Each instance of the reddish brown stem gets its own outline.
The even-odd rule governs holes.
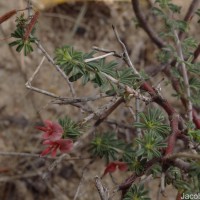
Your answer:
[[[179,115],[177,114],[175,110],[168,101],[163,99],[147,82],[145,82],[141,85],[141,89],[147,91],[153,98],[153,102],[155,102],[163,108],[167,113],[170,121],[170,125],[172,130],[172,132],[168,139],[168,143],[167,148],[165,154],[166,155],[173,153],[173,148],[174,150],[176,140],[178,135],[180,132],[178,128],[179,119]]]
[[[27,40],[29,37],[34,27],[35,23],[36,23],[39,16],[39,11],[36,11],[30,22],[27,26],[26,31],[24,35],[24,40]]]
[[[198,8],[199,2],[199,0],[193,0],[191,3],[185,16],[184,19],[185,22],[189,22],[193,17],[195,13],[195,12]],[[180,32],[179,34],[179,38],[181,41],[184,36],[184,32]]]
[[[165,45],[165,44],[158,36],[154,31],[148,24],[146,21],[145,17],[141,11],[140,8],[139,4],[139,0],[132,0],[132,3],[133,9],[138,20],[141,26],[145,31],[154,43],[160,48],[164,47]]]
[[[161,106],[167,113],[170,119],[171,116],[172,118],[173,113],[174,115],[176,111],[175,110],[169,103],[169,102],[161,97],[155,90],[155,89],[146,82],[144,82],[141,86],[140,88],[143,90],[144,90],[150,94],[153,99],[153,103],[154,102]]]
[[[99,119],[95,122],[94,126],[99,126],[99,124],[100,124],[114,111],[121,103],[125,102],[124,98],[123,97],[118,100],[117,101],[113,106],[104,113],[103,114],[103,115],[99,117]]]
[[[127,190],[138,177],[140,177],[145,174],[146,171],[156,163],[160,162],[161,160],[161,158],[153,158],[153,159],[148,161],[145,166],[143,171],[140,175],[136,175],[135,173],[125,180],[124,183],[120,184],[119,186],[119,190]]]
[[[193,121],[196,126],[197,129],[200,129],[200,120],[197,113],[195,109],[193,109]]]
[[[194,57],[192,61],[192,63],[195,63],[200,53],[200,43],[194,53]]]
[[[170,136],[169,135],[168,140],[167,144],[168,144],[165,152],[165,156],[169,155],[169,154],[173,153],[174,148],[175,146],[176,140],[180,132],[178,128],[179,120],[179,116],[178,114],[174,114],[172,117],[172,119],[170,121],[170,126],[172,130],[172,132]]]
[[[13,10],[12,10],[8,12],[1,16],[0,17],[0,24],[1,24],[10,18],[17,13],[17,10],[15,9]]]
[[[182,194],[179,190],[176,197],[176,200],[181,200],[182,198]]]
[[[141,26],[148,35],[150,38],[158,47],[159,48],[165,47],[165,44],[157,35],[152,29],[146,21],[144,16],[141,11],[138,0],[132,0],[132,3],[133,9],[138,20]],[[158,98],[153,101],[156,102],[163,107],[168,114],[168,115],[172,115],[174,113],[174,109],[167,103],[161,103],[160,98]],[[195,6],[193,6],[198,4],[197,0],[193,0],[192,4],[191,4],[187,14],[186,13],[185,20],[187,21],[194,12]],[[168,68],[168,76],[169,74],[171,75],[167,77],[171,77],[172,84],[175,90],[180,94],[180,87],[178,81],[174,78],[172,76]],[[199,124],[200,123],[197,115],[194,111],[193,114],[193,121],[198,129],[200,127]],[[200,53],[200,43],[194,53],[194,58],[192,62],[194,63],[197,59]],[[181,100],[185,108],[187,109],[187,100],[182,94],[181,96]]]

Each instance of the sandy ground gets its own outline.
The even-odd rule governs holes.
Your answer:
[[[41,52],[35,47],[35,52],[26,58],[21,54],[17,54],[14,50],[9,49],[8,44],[9,40],[1,40],[0,43],[0,112],[0,199],[5,200],[32,200],[36,199],[61,200],[73,199],[75,195],[82,176],[82,170],[89,160],[77,160],[73,161],[65,160],[56,167],[50,174],[48,179],[43,180],[42,177],[54,160],[48,159],[7,156],[2,156],[1,152],[19,152],[40,153],[43,148],[41,144],[40,133],[34,129],[35,124],[45,119],[57,120],[57,118],[69,115],[75,120],[80,120],[85,114],[80,112],[77,108],[70,106],[61,106],[50,104],[51,98],[28,90],[26,89],[25,84],[40,62],[43,56]],[[142,30],[134,27],[132,7],[130,3],[102,4],[104,3],[95,4],[89,3],[86,8],[86,13],[79,25],[77,30],[76,25],[78,16],[84,8],[84,5],[79,3],[72,3],[52,8],[42,12],[38,24],[37,35],[40,41],[51,56],[53,57],[55,48],[59,47],[65,44],[72,45],[78,50],[82,50],[87,52],[91,50],[92,46],[96,46],[121,51],[120,47],[116,40],[111,27],[112,23],[116,26],[123,40],[128,45],[131,59],[133,60],[137,68],[145,68],[150,67],[156,63],[154,53],[156,49]],[[69,97],[71,96],[69,88],[66,83],[51,64],[46,60],[32,85],[60,95]],[[104,164],[100,160],[91,164],[85,172],[81,182],[77,199],[86,200],[98,199],[98,193],[95,188],[94,184],[94,180],[95,175],[101,175],[104,169]],[[25,1],[1,0],[0,5],[0,15],[14,8],[21,8],[25,7]],[[91,86],[86,86],[82,87],[80,81],[73,84],[78,97],[98,94],[98,90]],[[0,38],[8,38],[15,27],[15,17],[1,25]],[[119,109],[117,117],[119,121],[123,122],[123,118],[128,114],[123,109]],[[168,197],[162,199],[175,199],[173,189],[169,188]],[[117,182],[123,181],[126,176],[116,172]],[[108,176],[104,181],[111,188],[115,187]],[[159,182],[155,181],[148,184],[157,187]],[[170,98],[174,105],[179,106],[174,98]],[[156,196],[156,190],[152,190],[151,196]],[[55,17],[55,14],[60,14],[66,18]],[[160,81],[160,76],[153,79]],[[165,96],[170,97],[170,93],[166,93]],[[196,34],[192,27],[190,31]],[[116,118],[116,112],[111,117]],[[119,195],[116,195],[114,199],[118,199]],[[189,5],[184,5],[185,10]]]

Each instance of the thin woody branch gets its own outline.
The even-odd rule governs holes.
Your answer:
[[[114,104],[110,106],[110,108],[106,110],[103,114],[100,115],[98,120],[96,121],[94,125],[97,126],[101,123],[115,110],[121,103],[125,102],[125,99],[121,97],[121,98],[118,99]]]
[[[107,79],[120,86],[121,88],[125,89],[125,90],[128,94],[133,95],[133,96],[138,98],[143,101],[147,103],[151,102],[151,98],[147,97],[143,95],[138,91],[137,91],[130,87],[121,83],[116,79],[109,75],[103,72],[101,72]]]
[[[56,64],[53,59],[47,52],[41,44],[36,40],[35,42],[38,48],[42,51],[44,55],[47,59],[56,69],[62,76],[66,81],[69,87],[73,97],[75,97],[75,92],[73,87],[68,78],[61,68],[57,65]]]
[[[97,60],[108,57],[109,56],[114,55],[114,52],[109,52],[109,53],[96,57],[88,59],[85,59],[84,62],[88,63],[89,62]]]
[[[193,154],[185,152],[178,152],[180,153],[175,153],[167,156],[166,158],[170,160],[172,160],[178,158],[184,158],[196,160],[200,160],[200,155],[196,154]]]
[[[125,45],[121,40],[118,33],[117,29],[113,26],[112,27],[113,29],[116,37],[118,41],[121,45],[124,52],[125,58],[126,61],[129,67],[132,68],[135,74],[140,76],[138,72],[135,68],[128,54],[128,53],[127,49]]]
[[[195,13],[195,12],[198,8],[200,1],[198,0],[193,0],[191,3],[185,16],[184,19],[185,22],[189,22],[193,17]],[[179,32],[178,36],[181,41],[184,36],[184,32]]]
[[[15,9],[13,10],[12,10],[8,12],[1,16],[0,17],[0,24],[1,24],[13,16],[17,13],[17,10]]]
[[[94,46],[93,49],[94,50],[105,53],[113,53],[113,56],[120,58],[122,58],[122,55],[119,54],[115,51],[102,48],[101,48]]]
[[[154,31],[149,25],[146,21],[145,17],[142,12],[140,8],[139,1],[140,0],[132,0],[132,3],[133,9],[137,18],[139,21],[140,25],[145,31],[154,43],[160,48],[164,47],[165,45],[164,41],[161,40]]]
[[[195,63],[200,54],[200,43],[194,52],[194,57],[192,61],[192,63]]]
[[[14,157],[12,156],[17,157],[28,157],[45,159],[49,159],[54,160],[58,158],[49,156],[40,157],[40,154],[31,153],[19,152],[4,152],[0,151],[0,156],[7,156],[7,157],[9,156]],[[72,157],[64,159],[66,160],[77,160],[88,159],[92,159],[89,157],[83,157],[79,156],[81,157]]]
[[[177,33],[175,29],[174,31],[174,33],[176,40],[177,50],[179,57],[182,62],[181,63],[181,69],[183,77],[184,83],[185,88],[187,96],[187,105],[188,113],[188,117],[190,121],[193,121],[192,109],[193,109],[192,107],[192,103],[190,99],[191,98],[191,94],[190,89],[188,76],[186,66],[184,61],[184,57],[183,55],[181,43],[180,41]]]
[[[100,178],[97,176],[93,179],[95,180],[95,185],[98,191],[99,195],[101,199],[102,200],[109,200],[110,198],[109,199],[110,194],[109,196],[109,190],[104,186],[103,185]]]
[[[58,99],[52,101],[53,104],[65,105],[75,103],[83,103],[91,101],[96,101],[96,100],[108,97],[111,97],[105,94],[101,94],[99,95],[89,97],[75,98],[71,98],[61,97]]]

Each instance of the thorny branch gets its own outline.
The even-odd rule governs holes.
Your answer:
[[[149,24],[146,21],[143,15],[139,5],[139,1],[137,0],[132,0],[133,9],[140,23],[140,25],[149,36],[152,41],[161,49],[161,48],[165,47],[165,43],[159,38],[160,39],[156,41],[155,39],[152,38],[156,38],[158,37],[154,31],[147,31],[152,29],[151,28]],[[177,91],[177,88],[179,88],[179,84],[176,80],[176,79],[171,76],[169,76],[170,72],[169,73],[169,68],[167,68],[165,67],[163,71],[171,78],[173,87],[176,91],[180,94],[180,89]],[[200,127],[200,123],[197,115],[195,110],[193,108],[193,120],[196,126],[199,127]],[[194,53],[194,57],[192,62],[194,63],[199,55],[200,53],[200,45],[198,45],[198,46]],[[182,101],[184,106],[188,105],[186,104],[187,100],[181,94],[181,101]],[[190,7],[192,7],[194,2],[195,2],[195,6],[197,2],[195,1],[194,0]],[[172,66],[176,65],[175,64],[174,61],[171,62]],[[188,13],[191,13],[191,11],[188,11]],[[157,41],[161,41],[161,43],[160,43]],[[187,19],[186,16],[185,19]]]
[[[170,124],[172,128],[172,132],[168,140],[168,146],[165,153],[165,159],[172,159],[177,157],[173,157],[173,151],[175,144],[177,136],[180,132],[178,125],[179,121],[179,116],[171,105],[157,93],[155,89],[146,82],[142,82],[140,89],[142,89],[149,93],[152,99],[146,97],[141,95],[140,92],[138,92],[119,83],[118,80],[117,80],[110,76],[106,74],[104,74],[109,80],[117,84],[118,84],[125,89],[130,94],[148,102],[151,100],[159,105],[164,108],[168,115],[170,120]],[[154,32],[148,25],[144,20],[145,20],[144,16],[141,14],[138,0],[132,0],[132,2],[136,15],[140,21],[143,25],[144,30],[148,33],[149,37],[153,40],[158,47],[161,48],[165,46],[164,42],[158,38]],[[43,52],[46,57],[56,68],[67,81],[70,87],[72,93],[74,97],[75,95],[73,88],[70,84],[71,84],[68,79],[68,78],[60,68],[55,64],[53,60],[44,49],[38,41],[36,43],[39,49]],[[113,28],[115,32],[116,36],[124,51],[125,59],[127,64],[133,69],[136,74],[138,74],[137,70],[134,67],[129,57],[126,47],[122,41],[121,41],[117,32],[115,28]],[[134,176],[133,176],[128,179],[128,181],[124,184],[126,185],[121,185],[121,188],[126,187],[124,188],[130,187],[133,181],[138,177]],[[108,54],[93,59],[93,60],[112,55],[119,57],[119,55],[114,51],[106,52],[106,50],[101,50]],[[105,190],[103,187],[99,186],[100,188],[99,192],[102,199],[104,200],[108,197],[106,196],[105,198]],[[104,115],[101,120],[108,116],[112,111],[113,110],[110,111],[104,114]],[[64,157],[61,156],[54,164],[56,164],[61,161]],[[99,183],[98,177],[96,177],[96,184]],[[73,101],[81,101],[81,100],[77,98],[77,99]],[[87,60],[86,62],[90,62],[92,60]],[[75,102],[69,102],[72,103],[77,103]],[[115,108],[119,105],[118,103]],[[192,109],[189,111],[192,112]],[[191,117],[191,113],[190,114],[190,119]],[[61,102],[62,100],[59,99]],[[70,101],[69,98],[68,101]],[[120,101],[123,102],[123,100]],[[54,168],[53,166],[52,169]]]

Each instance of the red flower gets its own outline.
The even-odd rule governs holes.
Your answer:
[[[60,139],[56,140],[53,141],[51,140],[46,140],[42,143],[45,145],[49,145],[40,155],[40,156],[44,156],[50,153],[51,151],[51,156],[54,157],[56,156],[56,151],[59,149],[62,153],[66,153],[70,152],[73,147],[73,141],[69,139]]]
[[[129,168],[128,167],[127,163],[122,162],[118,161],[113,161],[115,162],[112,162],[107,165],[105,171],[104,169],[104,173],[103,176],[107,174],[107,173],[111,173],[115,171],[116,171],[117,168],[117,166],[120,171],[125,171]]]
[[[57,123],[53,122],[49,120],[45,120],[44,122],[45,126],[37,126],[36,129],[40,130],[44,132],[46,132],[42,135],[43,139],[56,140],[61,138],[64,131],[61,125]]]

